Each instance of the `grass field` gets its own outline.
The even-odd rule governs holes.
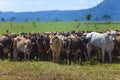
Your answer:
[[[95,23],[94,22],[90,22],[88,25],[87,22],[80,22],[80,24],[78,28],[77,27],[77,26],[79,22],[0,22],[0,34],[5,33],[7,29],[8,30],[11,32],[17,33],[24,32],[33,32],[31,31],[38,32],[52,32],[59,31],[63,31],[67,32],[65,31],[78,30],[82,30],[87,31],[85,30],[96,31],[102,31],[106,29],[110,29],[114,30],[116,29],[120,29],[120,22],[112,22],[109,24],[99,22],[97,23],[96,24],[97,27],[95,27]]]
[[[4,61],[0,61],[0,80],[119,80],[120,78],[120,64],[105,64],[89,65],[70,65],[72,66],[68,65],[60,65],[50,62],[14,62]]]
[[[43,62],[39,61],[33,62],[28,61],[20,62],[11,62],[7,60],[3,60],[5,61],[0,61],[0,80],[120,80],[120,60],[119,63],[109,63],[103,64],[99,63],[94,65],[87,64],[81,65],[77,64],[67,65],[60,65],[50,62]],[[8,31],[18,33],[23,32],[33,32],[31,31],[40,32],[47,32],[62,31],[81,30],[101,31],[102,31],[106,29],[120,29],[120,22],[113,22],[110,24],[109,25],[104,23],[97,23],[97,27],[95,27],[95,23],[92,22],[87,25],[85,22],[81,22],[78,28],[76,30],[76,26],[77,26],[79,22],[35,22],[34,24],[37,26],[33,26],[33,23],[34,22],[0,22],[0,34],[6,33],[5,32],[6,30],[10,30]]]

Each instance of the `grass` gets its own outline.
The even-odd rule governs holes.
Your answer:
[[[73,30],[82,30],[87,31],[85,30],[96,31],[102,31],[106,29],[110,29],[114,30],[116,29],[120,29],[120,22],[111,22],[109,25],[105,23],[101,23],[101,22],[96,23],[97,27],[95,27],[95,22],[90,22],[87,26],[87,23],[85,22],[80,22],[80,24],[78,28],[76,29],[76,25],[77,26],[79,22],[35,22],[35,25],[37,26],[33,26],[33,22],[0,22],[0,34],[2,34],[6,32],[6,30],[10,30],[8,31],[16,33],[25,32],[33,32],[31,31],[38,32],[48,32],[63,31],[61,32],[65,31],[64,32]],[[12,27],[11,25],[12,23]]]
[[[3,60],[5,61],[0,61],[0,80],[119,80],[120,78],[120,64],[118,63],[111,63],[101,64],[101,63],[93,65],[88,64],[80,65],[76,64],[68,65],[60,65],[50,62],[43,62],[39,61],[35,62],[26,61],[22,62],[11,62],[7,60]],[[86,22],[80,22],[80,26],[76,29],[76,25],[77,26],[79,22],[38,22],[34,23],[38,26],[33,26],[33,22],[4,22],[0,22],[0,34],[6,33],[5,32],[6,30],[10,30],[8,31],[16,33],[25,32],[33,32],[31,31],[40,32],[49,32],[62,31],[81,30],[100,31],[102,31],[106,29],[111,29],[115,30],[116,29],[120,29],[120,22],[113,22],[110,24],[109,25],[104,23],[97,23],[97,28],[95,27],[95,23],[93,22],[89,23],[89,25],[86,24]],[[12,27],[11,24],[12,23]],[[95,63],[97,63],[96,61]]]
[[[7,61],[0,61],[0,80],[9,80],[7,79],[12,80],[119,80],[120,78],[120,64],[104,64],[90,65],[86,64],[88,65],[70,65],[72,66],[68,65],[60,65],[50,62],[28,62],[30,61],[22,62],[10,62],[6,60]]]

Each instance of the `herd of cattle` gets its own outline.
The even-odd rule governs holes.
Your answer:
[[[79,61],[82,65],[82,62],[90,59],[92,55],[92,54],[96,54],[98,58],[99,56],[103,64],[106,57],[105,56],[108,52],[109,61],[112,62],[112,56],[115,54],[119,55],[120,43],[120,31],[118,30],[114,31],[106,30],[108,31],[100,32],[88,32],[80,31],[62,32],[51,32],[39,33],[35,32],[27,33],[23,33],[23,32],[19,34],[12,33],[8,33],[0,35],[0,58],[3,59],[9,59],[14,61],[19,60],[33,60],[48,61],[52,61],[56,63],[66,63],[71,64],[71,62],[75,63]]]

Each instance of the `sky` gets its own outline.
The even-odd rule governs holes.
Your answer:
[[[86,9],[91,8],[102,2],[104,0],[0,0],[0,11],[8,11],[21,12],[25,12],[32,11],[32,12],[36,11],[40,11],[53,10],[73,10]]]

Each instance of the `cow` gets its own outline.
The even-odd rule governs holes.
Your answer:
[[[36,60],[37,60],[38,55],[38,51],[37,40],[37,34],[33,34],[35,35],[31,35],[30,39],[32,44],[32,49],[30,55],[30,60],[33,60],[31,59]]]
[[[116,38],[114,50],[113,51],[114,55],[112,56],[119,56],[120,54],[120,36],[119,34]]]
[[[69,36],[70,41],[69,39],[69,42],[71,42],[71,48],[72,52],[71,56],[72,54],[72,59],[75,64],[77,60],[79,60],[80,57],[81,59],[80,63],[81,65],[84,60],[85,62],[86,54],[86,45],[83,38],[81,37],[76,36],[78,35],[73,35]]]
[[[24,60],[26,60],[26,57],[27,55],[29,60],[29,56],[31,52],[32,46],[31,41],[30,40],[25,38],[21,36],[22,37],[17,36],[19,37],[14,38],[13,47],[13,56],[14,60],[17,60],[18,54],[19,53],[23,53],[24,55]]]
[[[71,58],[72,58],[72,46],[71,45],[72,44],[72,40],[69,38],[68,37],[64,37],[62,39],[63,40],[64,48],[63,48],[64,53],[62,54],[62,58],[63,60],[66,59],[66,65],[68,60],[69,60],[69,65],[71,65],[71,61],[72,59]],[[69,59],[67,60],[67,59]]]
[[[119,36],[120,32],[116,38],[116,45],[119,49],[120,47],[120,34]]]
[[[61,33],[59,34],[57,34],[56,37],[57,37],[62,41],[61,48],[61,52],[60,57],[61,63],[64,63],[64,59],[66,63],[67,65],[68,62],[69,60],[69,65],[71,65],[71,59],[72,61],[71,57],[72,59],[71,54],[72,54],[71,43],[72,45],[72,40],[65,35]],[[67,60],[65,60],[65,59],[66,59]]]
[[[8,57],[8,53],[10,52],[11,48],[11,46],[12,40],[6,36],[1,35],[0,38],[0,55],[1,59],[7,59]]]
[[[49,37],[45,34],[40,34],[37,38],[37,42],[38,52],[38,56],[39,60],[47,60],[47,52],[50,47],[50,46],[49,42],[50,44]]]
[[[13,45],[12,47],[13,43],[13,39],[17,36],[19,35],[15,33],[5,33],[7,34],[2,34],[7,37],[8,37],[8,38],[10,42],[10,60],[13,60]]]
[[[56,35],[50,35],[50,49],[52,50],[53,62],[57,63],[61,63],[61,55],[62,55],[64,51],[63,47],[64,49],[64,44],[62,39],[61,39]]]
[[[88,56],[90,59],[90,54],[93,48],[91,47],[93,46],[99,48],[102,52],[102,62],[104,63],[105,52],[108,52],[109,54],[109,59],[111,63],[112,61],[111,53],[114,48],[114,42],[116,38],[117,32],[115,31],[108,31],[104,33],[92,32],[88,33],[86,36],[86,40],[88,40],[87,48]]]

